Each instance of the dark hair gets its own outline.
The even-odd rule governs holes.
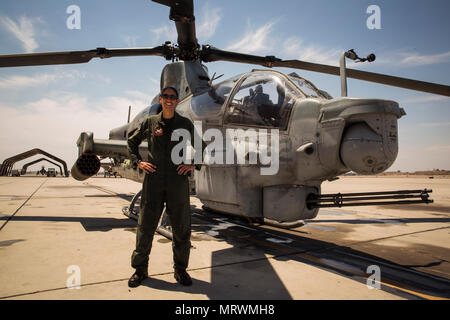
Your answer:
[[[172,89],[176,94],[177,99],[179,97],[178,92],[175,88],[171,86],[166,86],[168,87],[164,87],[161,91],[160,96],[162,96],[162,94],[163,94],[165,90],[170,89]]]

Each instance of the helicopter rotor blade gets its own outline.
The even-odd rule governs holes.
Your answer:
[[[381,84],[403,88],[418,91],[430,93],[447,96],[450,96],[450,86],[422,81],[394,76],[347,68],[346,73],[347,77]],[[273,66],[280,67],[284,67],[300,69],[340,76],[340,69],[339,67],[313,63],[296,60],[284,60],[282,61],[275,61]]]
[[[170,57],[171,51],[169,46],[159,46],[152,48],[136,48],[114,49],[98,48],[93,50],[83,51],[72,51],[56,52],[38,53],[24,54],[0,55],[0,67],[36,66],[41,65],[73,64],[86,63],[95,58],[101,58],[101,59],[113,57],[140,56],[159,56]]]
[[[199,45],[196,36],[194,8],[193,0],[151,0],[154,2],[170,7],[170,12],[169,19],[174,21],[176,26],[178,37],[177,42],[181,52],[179,53],[182,60],[191,60],[195,59],[195,49],[199,48]]]
[[[339,67],[296,60],[282,60],[273,56],[258,56],[233,52],[226,51],[215,48],[211,46],[203,46],[201,55],[202,61],[208,62],[219,61],[226,61],[261,65],[269,68],[276,67],[282,67],[298,69],[340,76],[340,69]],[[347,68],[346,73],[347,77],[367,81],[419,91],[447,96],[450,96],[450,86],[399,77]]]
[[[205,62],[223,61],[243,63],[248,63],[261,65],[267,67],[272,67],[272,63],[276,60],[277,62],[282,60],[271,56],[265,56],[267,57],[246,54],[222,50],[209,45],[204,45],[202,47],[200,59]]]

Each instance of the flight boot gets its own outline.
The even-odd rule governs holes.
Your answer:
[[[128,282],[128,286],[132,288],[138,287],[141,283],[141,282],[147,278],[148,278],[148,272],[140,270],[136,270],[136,271],[131,277]]]
[[[179,283],[184,286],[188,286],[192,285],[192,280],[188,273],[183,269],[175,269],[174,277],[178,283]]]

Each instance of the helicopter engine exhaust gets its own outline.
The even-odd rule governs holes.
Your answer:
[[[388,130],[383,130],[379,133],[375,132],[367,123],[363,122],[353,124],[347,128],[343,136],[340,151],[340,157],[345,166],[357,174],[377,174],[385,171],[393,164],[397,156],[398,150],[397,131],[396,120],[392,119],[395,123],[391,121]]]
[[[100,167],[100,161],[98,157],[94,154],[88,153],[83,153],[77,160],[73,166],[71,172],[72,176],[77,180],[81,181],[85,180],[94,175],[99,171]]]

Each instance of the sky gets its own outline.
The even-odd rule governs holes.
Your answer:
[[[337,65],[342,52],[353,48],[361,57],[374,52],[378,58],[375,62],[348,66],[357,69],[449,85],[450,81],[450,21],[450,0],[398,0],[394,1],[336,0],[245,0],[194,0],[197,38],[200,44],[209,44],[221,49],[259,55]],[[128,106],[132,106],[132,117],[148,105],[159,90],[160,73],[167,61],[159,57],[125,57],[127,58],[93,59],[87,64],[5,68],[0,69],[0,162],[11,156],[36,148],[40,148],[65,160],[70,168],[77,159],[76,141],[82,131],[94,131],[94,138],[107,139],[110,130],[127,122]],[[1,0],[0,5],[0,54],[85,50],[98,48],[155,47],[169,40],[176,44],[176,30],[173,22],[168,19],[169,8],[148,0],[69,0]],[[352,97],[389,99],[398,102],[407,114],[399,120],[399,153],[396,161],[389,170],[413,171],[439,169],[450,169],[450,98],[356,80],[348,79],[348,95]],[[340,77],[284,68],[276,69],[288,73],[295,71],[335,97],[340,97]],[[220,81],[261,66],[223,62],[207,63],[211,76],[224,74]],[[377,5],[380,11],[378,28],[368,28],[368,19],[373,25],[374,11],[366,12],[371,5]],[[76,5],[80,10],[79,29],[69,28],[67,22],[75,22],[71,5]],[[41,156],[40,155],[17,163],[15,169]],[[44,162],[30,167],[33,171],[48,163]]]

